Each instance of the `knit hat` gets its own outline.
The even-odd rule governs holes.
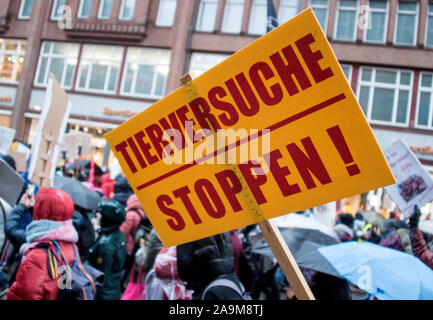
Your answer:
[[[74,204],[72,198],[68,194],[63,191],[59,189],[49,188],[42,188],[37,194],[35,199],[35,203],[33,211],[33,220],[45,220],[62,221],[66,221],[71,219],[74,211]]]

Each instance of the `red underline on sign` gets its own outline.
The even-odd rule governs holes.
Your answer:
[[[166,173],[158,177],[138,186],[137,189],[139,191],[156,183],[166,179],[174,175],[190,168],[205,161],[230,150],[259,137],[263,135],[263,130],[273,131],[285,126],[296,121],[314,113],[332,105],[346,98],[345,93],[340,93],[342,94],[337,95],[303,111],[291,116],[255,133],[236,142],[226,146],[197,160]]]

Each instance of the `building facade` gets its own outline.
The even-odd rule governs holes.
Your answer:
[[[93,146],[97,153],[97,162],[103,162],[105,143],[102,135],[179,87],[179,78],[189,70],[195,76],[207,70],[266,33],[267,0],[0,0],[0,126],[16,127],[18,139],[31,142],[35,134],[49,74],[53,73],[72,99],[72,107],[68,129],[76,129],[94,134]],[[429,170],[433,171],[433,3],[428,0],[401,1],[397,0],[274,0],[279,22],[283,23],[308,7],[312,7],[382,148],[387,148],[395,138],[402,137]]]

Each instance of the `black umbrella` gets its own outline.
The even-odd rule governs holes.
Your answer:
[[[53,183],[53,187],[64,191],[70,195],[75,205],[80,207],[89,211],[96,209],[101,199],[101,197],[95,192],[82,185],[82,183],[77,180],[71,178],[56,176]]]
[[[325,246],[340,243],[336,239],[324,233],[317,230],[298,228],[280,228],[281,233],[296,261],[299,266],[328,274],[334,276],[342,278],[342,277],[334,267],[319,253],[318,249]],[[274,256],[266,241],[264,239],[255,245],[254,252],[269,256]],[[263,237],[260,233],[259,237]]]

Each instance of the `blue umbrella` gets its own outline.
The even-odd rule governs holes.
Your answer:
[[[404,252],[384,247],[368,242],[348,242],[324,247],[318,249],[321,254],[325,257],[342,276],[365,291],[373,295],[379,299],[388,300],[433,300],[433,271],[417,258]]]

